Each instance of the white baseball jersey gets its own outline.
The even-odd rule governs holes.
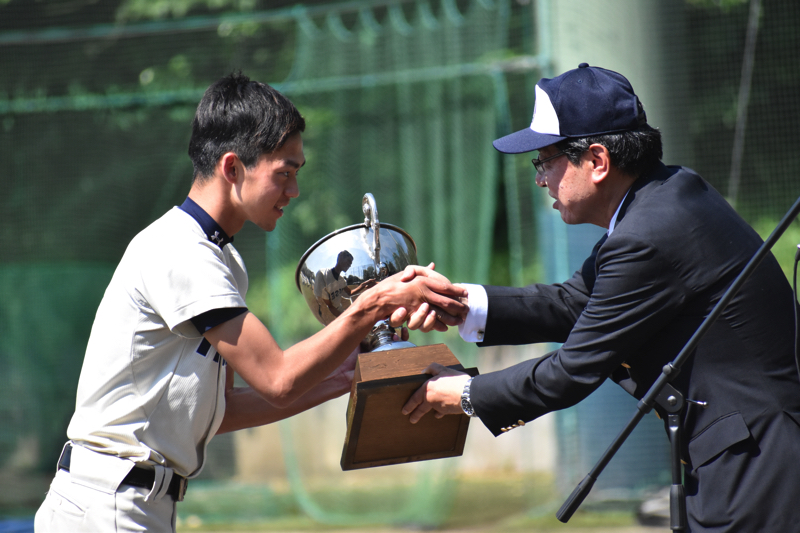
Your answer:
[[[315,297],[330,300],[333,305],[339,310],[343,310],[341,302],[342,297],[347,284],[345,277],[341,274],[338,278],[334,276],[332,269],[325,268],[316,273],[314,285],[314,293]]]
[[[132,240],[115,272],[98,309],[89,340],[77,391],[76,410],[68,429],[69,439],[96,451],[129,458],[137,462],[152,462],[172,468],[176,473],[187,477],[199,473],[204,461],[207,443],[218,429],[224,414],[225,363],[189,320],[212,309],[244,307],[248,280],[243,260],[230,243],[219,247],[192,216],[176,206],[140,233]]]

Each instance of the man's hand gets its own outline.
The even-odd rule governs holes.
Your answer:
[[[390,317],[390,325],[396,326],[408,321],[408,328],[414,330],[418,329],[424,332],[428,332],[432,330],[447,331],[448,327],[457,326],[463,322],[468,311],[468,307],[466,302],[467,292],[463,287],[453,284],[444,276],[436,272],[434,263],[430,263],[427,268],[416,265],[409,265],[400,275],[400,281],[408,283],[418,278],[424,278],[433,283],[432,288],[436,298],[426,298],[426,302],[421,305],[411,313],[405,308],[397,308]],[[444,289],[448,292],[438,292]],[[446,295],[446,300],[441,299]]]
[[[432,363],[422,372],[435,376],[422,385],[411,397],[401,410],[404,415],[409,415],[410,423],[416,423],[427,413],[433,409],[436,419],[449,414],[463,414],[461,407],[461,395],[469,375],[449,368],[437,363]]]

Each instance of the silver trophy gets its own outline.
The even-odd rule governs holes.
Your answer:
[[[333,232],[318,241],[302,256],[296,271],[296,283],[315,317],[324,325],[328,325],[338,316],[363,292],[389,276],[404,270],[406,266],[417,264],[416,246],[412,238],[402,228],[379,222],[376,203],[372,194],[367,192],[362,199],[363,223],[349,226]],[[394,349],[416,347],[411,342],[394,340],[395,329],[390,326],[387,319],[377,323],[366,339],[371,352]]]
[[[385,319],[376,324],[366,338],[369,350],[358,354],[347,411],[347,430],[341,460],[342,470],[349,470],[462,455],[470,417],[463,415],[449,416],[438,419],[432,416],[425,417],[416,424],[411,424],[400,410],[413,392],[430,377],[424,371],[432,361],[475,375],[478,369],[465,369],[444,344],[417,347],[409,342],[394,340],[394,330]],[[362,200],[363,223],[346,227],[327,235],[312,246],[302,257],[296,271],[296,283],[312,312],[322,324],[329,325],[364,291],[408,266],[417,264],[416,246],[412,238],[400,227],[379,223],[374,195],[367,193]]]

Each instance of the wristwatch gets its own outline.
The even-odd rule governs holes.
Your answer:
[[[465,383],[461,397],[461,407],[465,414],[471,417],[476,416],[474,409],[471,402],[470,395],[470,388],[473,377],[470,377]]]

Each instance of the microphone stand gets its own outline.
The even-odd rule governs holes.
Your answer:
[[[682,466],[680,460],[681,419],[680,412],[686,399],[668,383],[680,372],[682,365],[686,362],[697,345],[755,269],[800,212],[800,199],[799,197],[769,237],[761,246],[673,361],[664,366],[660,375],[637,405],[637,410],[623,429],[583,480],[579,483],[559,510],[556,516],[563,524],[569,520],[588,494],[597,478],[641,420],[658,403],[668,414],[668,425],[671,444],[672,472],[672,484],[670,492],[670,529],[674,531],[685,531],[687,526],[684,488],[682,481]]]

